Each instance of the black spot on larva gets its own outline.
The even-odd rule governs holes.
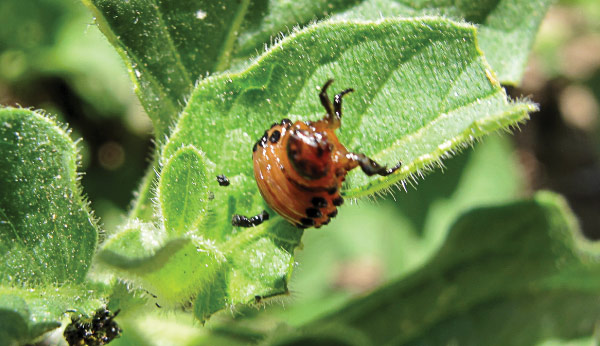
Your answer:
[[[340,206],[344,203],[344,199],[342,197],[338,196],[338,197],[332,200],[333,205],[336,206]]]
[[[306,215],[310,218],[318,218],[322,216],[322,214],[320,210],[315,208],[307,208],[305,212],[306,212]]]
[[[321,158],[323,155],[325,151],[323,147],[322,146],[318,146],[317,149],[317,157]]]
[[[266,130],[263,135],[259,141],[259,145],[262,147],[264,147],[268,140],[268,134]]]
[[[300,221],[302,225],[307,226],[313,226],[315,223],[313,219],[307,218],[302,218],[298,221]]]
[[[296,227],[301,229],[305,229],[309,227],[310,226],[306,226],[301,224],[296,224]]]
[[[322,197],[318,197],[318,196],[312,198],[311,203],[314,207],[319,208],[326,208],[328,204],[326,199]]]
[[[329,216],[327,217],[331,218],[335,218],[337,216],[338,212],[338,210],[336,209],[327,215]]]
[[[271,135],[269,139],[271,143],[277,143],[279,140],[281,136],[281,132],[278,130],[274,130]]]
[[[322,224],[322,225],[326,225],[330,223],[331,219],[329,218],[325,220]]]
[[[289,126],[293,123],[292,122],[290,119],[287,118],[285,118],[281,120],[281,125],[288,127]]]
[[[270,128],[272,128],[278,125],[279,125],[279,124],[275,122],[275,123],[272,124]]]
[[[336,193],[337,191],[337,186],[335,186],[333,187],[328,189],[327,192],[330,195],[332,195]]]
[[[218,182],[220,186],[228,186],[230,185],[230,181],[229,180],[225,175],[221,174],[216,177],[217,181]]]
[[[255,152],[256,152],[258,144],[258,142],[256,142],[253,147],[252,151]]]

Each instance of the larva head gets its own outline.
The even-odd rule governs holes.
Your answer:
[[[303,123],[297,123],[290,131],[287,143],[287,153],[289,161],[296,173],[305,179],[310,180],[318,180],[330,174],[332,163],[332,157],[333,145],[329,142],[328,137],[326,132],[321,132]]]

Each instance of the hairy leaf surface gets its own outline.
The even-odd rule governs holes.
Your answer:
[[[52,120],[29,110],[6,108],[0,110],[0,156],[4,161],[0,168],[0,185],[2,189],[0,196],[0,254],[3,259],[0,265],[0,283],[32,285],[37,283],[58,284],[83,281],[91,261],[97,241],[97,231],[79,189],[76,170],[76,147],[67,134]]]
[[[158,139],[162,139],[184,104],[184,99],[190,92],[195,82],[209,73],[229,69],[231,59],[244,60],[260,52],[273,43],[273,38],[298,26],[305,26],[316,20],[339,19],[378,20],[384,18],[415,17],[435,15],[479,25],[479,38],[482,49],[501,82],[514,84],[520,81],[529,51],[541,20],[552,0],[504,0],[476,2],[388,0],[318,1],[308,0],[289,2],[258,0],[224,1],[187,0],[183,1],[164,0],[154,1],[82,0],[93,12],[102,31],[121,54],[129,68],[142,103],[153,120]]]
[[[231,227],[231,215],[238,209],[246,210],[245,206],[258,205],[254,195],[249,201],[237,201],[228,197],[226,187],[219,186],[215,176],[209,182],[206,178],[202,155],[195,147],[187,146],[180,149],[166,161],[158,186],[163,223],[161,229],[149,224],[134,222],[105,242],[99,258],[103,263],[118,271],[120,277],[138,284],[156,295],[159,305],[176,306],[194,301],[193,312],[198,319],[205,322],[214,312],[239,304],[250,304],[268,297],[287,293],[287,286],[294,263],[293,252],[299,243],[302,231],[281,220],[258,227],[239,229]],[[232,185],[238,184],[243,177],[230,177]]]
[[[191,91],[194,83],[208,73],[224,69],[228,66],[232,47],[239,27],[248,7],[250,0],[234,1],[185,1],[163,0],[152,1],[138,0],[127,1],[115,0],[82,0],[95,15],[101,30],[124,58],[136,87],[136,91],[143,105],[153,122],[157,139],[162,140],[185,103],[185,99]]]
[[[93,292],[83,289],[83,283],[96,247],[97,230],[79,190],[76,168],[76,147],[65,131],[52,120],[38,113],[23,109],[1,108],[0,113],[0,156],[3,160],[0,170],[0,258],[0,340],[24,343],[60,325],[60,321],[68,308],[85,313],[100,307],[100,302],[93,298]]]
[[[260,11],[256,11],[258,15],[248,17],[244,26],[247,30],[238,37],[239,47],[235,58],[244,58],[262,51],[265,45],[271,43],[280,32],[287,33],[295,26],[305,26],[315,20],[332,19],[378,20],[384,18],[399,18],[429,16],[442,16],[456,20],[469,22],[478,26],[478,39],[485,56],[502,83],[518,84],[522,76],[529,52],[541,21],[553,0],[507,0],[461,1],[444,0],[440,1],[422,0],[408,0],[318,1],[305,0],[289,2],[272,1]],[[260,7],[260,1],[250,9]]]
[[[73,286],[52,287],[52,286],[39,287],[35,289],[3,286],[0,289],[0,339],[5,345],[20,344],[28,344],[44,333],[52,330],[61,326],[61,322],[65,322],[64,315],[68,311],[78,314],[90,315],[103,304],[98,293],[89,287]]]
[[[369,178],[357,170],[350,173],[345,196],[356,197],[375,192],[400,181],[436,162],[443,156],[476,138],[523,120],[534,107],[530,104],[509,102],[477,47],[474,27],[437,18],[383,21],[376,23],[328,22],[297,33],[282,42],[260,58],[248,69],[238,74],[226,74],[205,80],[196,88],[171,138],[164,149],[166,158],[182,145],[192,144],[204,151],[207,159],[217,167],[219,173],[248,176],[252,174],[251,149],[253,144],[271,124],[287,117],[293,120],[315,120],[322,117],[324,112],[318,100],[318,90],[328,78],[336,78],[330,94],[352,86],[356,91],[344,98],[344,116],[338,136],[350,151],[366,153],[380,163],[392,166],[401,160],[404,166],[392,176]],[[250,185],[235,187],[250,191],[256,189],[250,177]]]

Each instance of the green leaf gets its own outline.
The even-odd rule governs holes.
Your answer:
[[[293,265],[293,250],[299,243],[302,231],[281,220],[277,223],[239,231],[234,229],[231,234],[223,234],[218,239],[209,227],[205,232],[189,232],[185,238],[170,238],[164,230],[156,229],[151,225],[134,222],[120,232],[109,238],[104,244],[98,258],[105,265],[117,270],[119,277],[132,282],[156,295],[160,305],[170,307],[179,306],[195,299],[194,314],[200,321],[205,321],[215,312],[239,304],[249,304],[273,296],[287,293],[287,286]],[[222,208],[215,200],[209,213]]]
[[[460,344],[529,345],[551,338],[572,338],[590,335],[600,314],[597,310],[600,267],[596,261],[589,262],[590,255],[598,256],[597,246],[585,243],[578,232],[574,218],[560,197],[551,193],[538,193],[534,199],[500,206],[477,209],[466,214],[454,224],[446,242],[435,258],[418,271],[365,297],[352,302],[335,314],[315,322],[315,326],[324,324],[341,325],[355,328],[368,335],[374,344],[438,344],[452,339]]]
[[[82,0],[94,14],[102,31],[119,52],[127,64],[138,95],[155,126],[157,138],[161,140],[183,106],[184,100],[197,80],[209,73],[228,69],[233,55],[238,60],[246,60],[273,42],[272,37],[299,25],[305,26],[315,20],[324,19],[333,15],[333,19],[378,20],[382,18],[414,17],[438,15],[479,25],[481,46],[501,82],[515,84],[519,82],[537,29],[552,0],[498,0],[478,2],[431,1],[381,0],[268,2],[264,1],[175,1],[163,0],[154,2],[106,0]]]
[[[157,140],[162,141],[181,109],[195,81],[208,73],[227,69],[231,56],[236,57],[235,69],[248,65],[248,59],[274,42],[272,37],[300,25],[306,25],[317,19],[323,19],[333,15],[334,20],[345,19],[374,20],[412,16],[441,15],[461,21],[471,21],[480,27],[479,42],[501,82],[515,84],[520,79],[528,52],[540,22],[551,0],[504,0],[479,2],[423,1],[403,1],[385,0],[268,2],[264,1],[193,1],[178,2],[166,0],[156,2],[105,0],[82,0],[95,15],[101,29],[125,60],[141,101],[154,123]],[[154,174],[151,169],[141,185],[138,197],[130,216],[152,222],[151,191]],[[154,161],[154,169],[159,169]]]
[[[480,45],[488,61],[493,68],[500,81],[505,84],[520,85],[526,67],[529,54],[539,27],[548,9],[555,0],[505,0],[494,6],[494,1],[488,1],[491,5],[489,14],[481,24],[479,31],[479,39]]]
[[[235,56],[240,60],[247,58],[262,50],[264,45],[272,41],[272,37],[280,32],[287,32],[291,28],[298,25],[306,25],[316,19],[323,19],[331,15],[331,20],[378,20],[384,18],[435,16],[442,16],[459,21],[464,21],[478,25],[478,37],[481,48],[501,83],[518,84],[523,74],[529,52],[541,21],[553,0],[507,0],[461,1],[443,0],[439,1],[423,0],[364,0],[362,1],[346,1],[318,2],[312,1],[272,2],[256,15],[248,17],[244,27],[248,28],[238,39],[239,48]],[[253,7],[261,8],[258,4]]]
[[[593,346],[597,344],[597,338],[593,337],[585,337],[581,338],[573,339],[568,340],[550,339],[538,344],[538,346]]]
[[[228,68],[232,48],[240,25],[249,5],[250,0],[234,1],[171,1],[167,0],[153,1],[134,0],[130,1],[112,0],[83,0],[93,13],[101,30],[121,55],[128,67],[138,95],[143,105],[153,122],[157,139],[162,140],[183,106],[187,97],[196,81],[209,73]]]
[[[0,155],[4,160],[0,170],[0,185],[2,189],[0,196],[0,282],[0,339],[22,343],[29,342],[43,333],[59,326],[66,310],[73,309],[85,313],[93,311],[101,304],[93,290],[83,285],[96,246],[97,236],[97,227],[92,220],[86,203],[81,196],[76,169],[77,150],[67,133],[52,120],[35,112],[23,109],[1,108],[0,113]]]
[[[69,286],[53,287],[49,286],[37,288],[5,287],[0,285],[0,340],[6,345],[29,343],[44,333],[59,327],[66,311],[71,311],[83,314],[92,314],[95,309],[102,305],[98,291],[76,286]]]
[[[98,260],[105,265],[109,266],[123,278],[133,282],[157,296],[160,305],[174,306],[185,302],[196,292],[196,288],[212,278],[216,269],[223,260],[212,248],[211,244],[197,238],[193,243],[191,239],[181,238],[168,239],[164,231],[155,229],[152,225],[134,222],[107,239],[98,255]]]
[[[196,149],[192,147],[186,147],[179,150],[171,157],[162,170],[158,188],[160,205],[164,222],[164,227],[171,235],[182,235],[198,226],[204,215],[209,196],[206,168],[203,163],[203,155]]]
[[[2,108],[0,112],[0,156],[4,161],[0,168],[0,185],[2,189],[0,196],[0,255],[3,259],[0,265],[0,283],[8,285],[22,285],[78,283],[83,282],[96,247],[97,231],[80,191],[76,169],[76,147],[64,130],[52,120],[37,113],[24,109]]]
[[[536,107],[527,103],[508,102],[504,91],[498,84],[477,47],[474,27],[438,18],[382,21],[378,23],[327,22],[299,32],[274,47],[247,70],[238,74],[226,74],[204,80],[198,85],[164,150],[166,158],[183,145],[192,144],[205,152],[207,160],[217,165],[219,173],[247,176],[249,184],[238,188],[250,192],[256,190],[252,177],[251,147],[269,125],[286,117],[296,120],[314,120],[322,116],[323,110],[318,100],[317,89],[329,78],[336,78],[337,90],[353,87],[356,91],[345,99],[343,125],[338,137],[352,151],[365,153],[381,163],[391,166],[402,160],[403,166],[396,174],[386,177],[369,178],[357,170],[349,173],[345,194],[350,197],[367,195],[397,183],[438,162],[444,156],[476,138],[523,120]]]

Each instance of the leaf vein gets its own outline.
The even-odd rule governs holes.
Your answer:
[[[20,237],[18,233],[13,224],[8,217],[3,208],[0,207],[0,213],[6,221],[7,224],[9,225],[15,236],[15,237],[22,247],[23,251],[30,257],[32,261],[30,262],[32,263],[37,267],[38,271],[39,274],[43,273],[41,265],[36,260],[35,254],[31,248],[27,246],[23,239]]]
[[[249,6],[250,0],[242,0],[240,5],[238,7],[233,20],[227,32],[225,41],[219,54],[216,60],[214,71],[220,71],[224,70],[228,67],[231,54],[233,49],[234,43],[238,36],[236,35],[242,23],[246,13]]]
[[[173,54],[176,59],[178,65],[182,71],[188,85],[192,86],[196,78],[192,78],[191,74],[183,63],[181,56],[173,40],[173,35],[172,30],[171,32],[172,27],[168,25],[164,18],[162,13],[161,8],[156,0],[152,0],[154,5],[156,9],[157,16],[159,20],[163,25],[165,29],[167,42],[168,42],[172,49]]]
[[[159,92],[161,97],[161,104],[165,109],[164,105],[167,101],[172,113],[176,113],[178,109],[176,99],[173,99],[166,89],[149,70],[145,68],[141,60],[133,51],[129,51],[124,43],[114,32],[102,12],[89,0],[82,0],[93,13],[96,19],[96,23],[104,28],[102,31],[110,43],[111,42],[115,47],[118,53],[119,52],[128,68],[131,78],[137,81],[138,86],[135,91],[141,99],[145,99],[141,82],[135,71],[139,68],[144,72],[145,79],[153,86],[153,89]],[[151,113],[149,109],[145,109],[150,113]],[[156,129],[160,128],[156,125]]]

